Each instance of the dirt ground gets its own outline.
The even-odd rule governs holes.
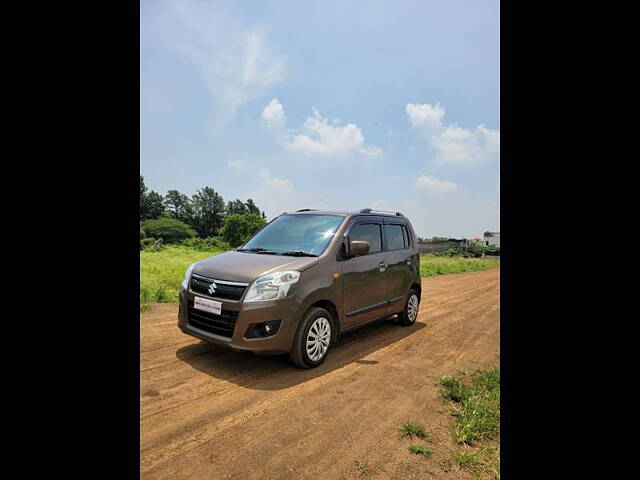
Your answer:
[[[301,370],[291,364],[287,356],[265,357],[222,350],[181,333],[177,326],[177,305],[160,303],[141,315],[141,466],[141,479],[167,479],[394,478],[464,479],[473,477],[450,462],[456,447],[450,437],[450,409],[438,396],[437,380],[441,375],[491,366],[499,361],[499,268],[486,271],[424,278],[419,318],[413,327],[400,327],[388,319],[343,336],[322,366],[311,370]],[[414,442],[399,437],[398,426],[407,420],[423,426],[430,438]],[[408,447],[413,442],[434,450],[431,459],[410,453]],[[356,462],[365,463],[369,472],[363,473],[356,468]]]

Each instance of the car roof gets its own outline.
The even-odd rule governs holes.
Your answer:
[[[325,210],[305,209],[301,209],[294,212],[284,212],[283,214],[293,215],[302,214],[332,215],[349,216],[372,216],[401,217],[405,217],[399,212],[380,211],[369,209],[365,209],[357,211],[335,210]]]

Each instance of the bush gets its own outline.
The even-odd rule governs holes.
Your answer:
[[[176,219],[163,217],[161,218],[148,220],[142,223],[142,229],[147,237],[162,238],[164,243],[178,243],[188,238],[194,237],[197,233],[190,226]]]
[[[484,254],[499,255],[500,251],[500,247],[496,246],[471,245],[470,245],[464,250],[465,256],[470,257],[480,257]]]
[[[229,250],[230,248],[229,244],[219,237],[208,237],[206,238],[194,237],[184,240],[182,243],[183,245],[196,250],[205,251],[215,250],[216,249]]]
[[[462,256],[462,252],[459,248],[453,247],[451,247],[446,250],[441,252],[435,252],[434,255],[437,256],[455,257]]]
[[[221,232],[224,240],[229,243],[232,247],[236,247],[244,243],[248,240],[259,230],[266,224],[265,220],[258,214],[231,214],[226,217],[224,225]]]
[[[143,250],[145,245],[144,246],[143,240],[146,236],[146,235],[142,229],[141,227],[140,229],[140,250]]]
[[[143,250],[146,248],[148,248],[153,245],[156,241],[156,239],[151,237],[147,237],[140,240],[140,249]]]

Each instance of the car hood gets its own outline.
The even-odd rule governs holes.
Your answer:
[[[250,282],[263,275],[280,270],[297,270],[301,271],[310,267],[318,262],[318,257],[298,257],[251,253],[245,252],[230,251],[199,261],[195,267],[193,273],[216,279],[241,282]]]

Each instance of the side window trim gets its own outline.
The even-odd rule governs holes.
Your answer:
[[[413,247],[414,249],[415,245],[413,234],[413,230],[409,227],[409,224],[405,224],[406,233],[407,233],[408,248],[412,249]]]

